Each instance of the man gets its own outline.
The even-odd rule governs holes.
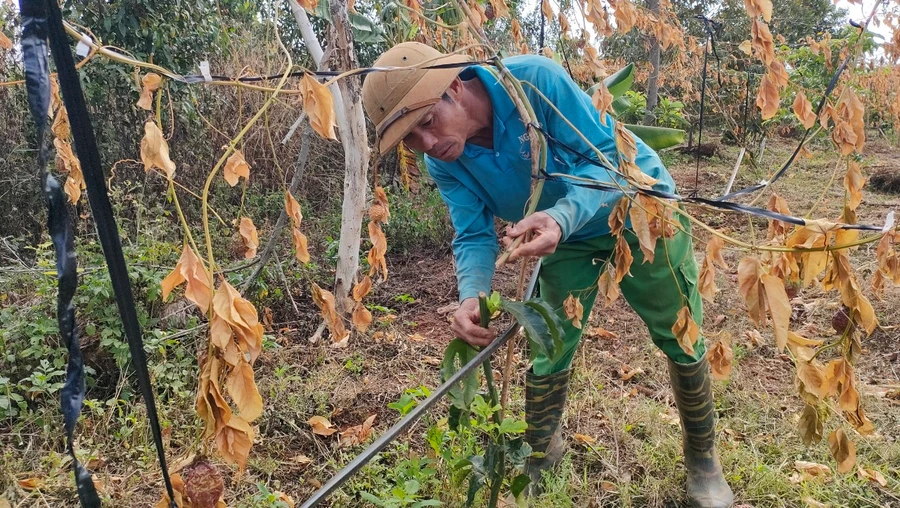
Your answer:
[[[489,293],[498,249],[493,217],[519,222],[506,231],[504,245],[529,231],[532,238],[512,251],[510,260],[526,256],[544,256],[540,277],[540,296],[562,314],[562,302],[572,293],[589,313],[596,298],[598,277],[611,259],[615,244],[607,219],[622,193],[597,191],[559,180],[546,180],[536,213],[523,219],[531,187],[531,151],[526,128],[493,68],[480,65],[425,69],[421,67],[467,62],[467,57],[443,54],[421,43],[409,42],[392,47],[375,62],[374,67],[418,67],[410,70],[371,73],[363,82],[363,105],[376,127],[381,154],[403,141],[409,148],[424,153],[426,165],[448,207],[456,233],[453,249],[457,265],[460,306],[454,317],[453,331],[471,345],[486,346],[497,336],[493,330],[481,328],[477,296],[481,292]],[[679,310],[687,303],[697,324],[702,322],[702,303],[696,284],[698,271],[689,234],[683,231],[657,242],[654,262],[645,262],[635,235],[627,233],[634,258],[629,275],[620,282],[623,296],[646,323],[654,343],[668,355],[670,376],[682,423],[688,497],[694,507],[730,507],[733,495],[725,480],[715,448],[715,413],[702,338],[696,343],[694,356],[683,352],[671,330]],[[604,123],[588,96],[558,65],[543,56],[525,55],[504,59],[503,63],[522,85],[540,126],[554,139],[595,160],[592,150],[561,116],[573,124],[610,160],[617,161],[613,119],[607,115]],[[533,365],[526,377],[526,439],[536,454],[528,461],[527,472],[536,481],[565,454],[560,424],[567,393],[572,359],[582,332],[566,320],[564,354],[557,361],[533,353]],[[560,173],[609,182],[614,178],[606,169],[551,145],[547,160],[547,173]],[[675,192],[674,182],[654,152],[638,139],[636,163],[644,173],[657,180],[656,189]]]

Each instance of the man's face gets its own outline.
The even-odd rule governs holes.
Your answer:
[[[446,162],[452,162],[461,156],[468,136],[468,125],[466,112],[452,96],[453,92],[448,90],[448,94],[432,107],[403,140],[406,146],[416,151],[422,152],[436,159]]]

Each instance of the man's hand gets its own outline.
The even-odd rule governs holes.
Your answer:
[[[508,261],[513,261],[519,258],[529,256],[538,257],[553,254],[561,238],[562,233],[559,225],[554,219],[544,212],[536,212],[506,230],[506,235],[502,240],[504,247],[508,247],[514,239],[530,231],[533,233],[530,241],[521,243],[510,253]]]
[[[477,298],[467,298],[460,305],[453,317],[451,329],[456,335],[472,346],[488,346],[496,337],[496,331],[490,328],[482,328],[479,306],[479,302]]]

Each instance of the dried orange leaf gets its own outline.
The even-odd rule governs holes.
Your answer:
[[[313,416],[306,422],[312,427],[313,433],[324,436],[329,436],[337,432],[337,428],[333,428],[333,424],[326,418],[319,416]]]
[[[154,121],[149,121],[144,124],[145,134],[141,142],[141,158],[146,171],[156,168],[162,169],[170,180],[173,176],[176,169],[176,164],[170,160],[169,150],[168,145],[162,133]]]
[[[349,446],[363,443],[367,441],[372,434],[372,427],[377,415],[373,414],[366,419],[362,424],[350,427],[340,433],[340,442],[341,446]]]
[[[715,293],[719,290],[715,284],[715,269],[707,254],[702,264],[698,280],[698,289],[702,297],[709,302],[712,303],[715,298]]]
[[[724,259],[722,252],[725,244],[723,239],[718,236],[712,236],[708,242],[706,250],[708,256],[711,261],[723,269],[727,270],[731,269]]]
[[[372,314],[366,307],[359,302],[357,302],[354,307],[351,318],[353,326],[361,333],[365,333],[372,321]]]
[[[249,423],[238,416],[233,415],[219,432],[216,437],[217,448],[226,463],[238,464],[238,470],[242,472],[245,469],[246,463],[253,440],[255,434]]]
[[[21,480],[17,480],[17,484],[24,490],[34,490],[40,487],[43,482],[40,479],[32,477],[33,478],[29,478]]]
[[[235,150],[227,160],[223,172],[223,177],[230,186],[233,187],[239,182],[239,178],[242,177],[246,180],[249,180],[250,168],[243,155],[239,150]]]
[[[308,249],[308,241],[306,236],[297,228],[292,228],[292,238],[296,259],[303,263],[308,263],[311,258]]]
[[[782,353],[787,343],[789,325],[792,312],[792,308],[782,280],[774,276],[767,274],[761,276],[761,281],[764,286],[767,303],[772,318],[775,338],[778,351]]]
[[[580,299],[570,293],[563,303],[563,308],[567,319],[571,321],[574,327],[578,329],[582,329],[582,322],[584,309]]]
[[[648,218],[648,210],[636,199],[630,208],[629,212],[632,228],[639,241],[639,245],[644,257],[642,263],[653,263],[655,256],[655,247],[658,236],[653,234],[650,227],[650,218]]]
[[[758,325],[764,325],[766,321],[765,290],[760,281],[762,273],[762,267],[759,260],[753,257],[746,257],[740,260],[738,268],[738,274],[739,292],[743,298],[746,304],[750,318]]]
[[[304,74],[300,81],[300,91],[303,101],[303,109],[309,117],[311,126],[321,136],[328,139],[336,139],[335,131],[336,121],[332,93],[327,87],[320,83],[310,74]]]
[[[882,487],[887,487],[887,482],[883,474],[876,470],[870,469],[864,469],[858,465],[857,474],[858,478],[866,480],[872,481],[878,484]]]
[[[349,333],[346,329],[340,316],[339,316],[335,307],[335,296],[330,292],[323,289],[316,284],[312,282],[312,296],[314,303],[318,306],[323,317],[332,335],[333,342],[338,343],[349,337]]]
[[[830,468],[826,465],[812,462],[802,461],[795,461],[794,464],[795,469],[812,477],[828,477],[831,473]]]
[[[250,259],[256,256],[259,243],[258,234],[255,226],[250,218],[246,217],[242,217],[240,222],[239,231],[243,241],[244,246],[246,250],[244,254],[245,259]]]
[[[160,87],[161,81],[161,76],[155,73],[146,73],[142,79],[142,88],[139,99],[137,102],[137,106],[145,110],[150,111],[152,110],[153,93]]]
[[[598,86],[592,97],[592,105],[599,111],[601,123],[605,126],[607,125],[607,113],[610,111],[614,98],[607,88],[605,84],[601,81]]]
[[[690,310],[688,306],[684,306],[678,311],[676,323],[672,326],[672,331],[683,351],[687,354],[693,356],[695,352],[693,347],[699,338],[700,330],[693,318]]]
[[[372,286],[372,282],[370,277],[367,275],[354,286],[352,293],[352,297],[356,302],[361,302],[363,298],[368,295],[370,291]]]
[[[772,0],[744,0],[746,11],[750,17],[762,16],[765,22],[770,22],[771,20],[773,7]]]
[[[761,79],[758,93],[756,101],[756,106],[761,110],[761,119],[767,120],[775,116],[779,108],[779,91],[772,78],[770,77],[771,73],[767,72]]]
[[[862,200],[862,189],[865,184],[866,180],[862,175],[858,163],[851,160],[848,164],[848,170],[844,179],[844,188],[847,193],[847,207],[851,210],[855,210],[860,204]]]
[[[624,235],[618,235],[614,255],[614,262],[616,270],[617,283],[621,283],[622,279],[627,275],[631,275],[630,270],[633,260],[633,256],[631,251],[631,247],[626,240]]]
[[[299,228],[303,217],[300,205],[292,195],[290,192],[285,192],[285,209],[287,214],[291,219],[294,227]]]
[[[578,433],[574,433],[573,437],[576,441],[583,444],[592,445],[596,443],[597,439],[591,436]]]
[[[263,404],[262,399],[255,382],[254,373],[250,364],[245,361],[241,361],[227,376],[225,385],[229,395],[232,399],[238,409],[240,415],[246,422],[251,422],[261,415],[263,408]]]
[[[713,379],[720,380],[724,380],[729,377],[732,369],[733,353],[728,337],[724,337],[711,346],[707,354],[707,358],[710,365]]]
[[[752,55],[752,45],[750,40],[745,40],[739,44],[738,49],[748,56]]]
[[[598,280],[599,296],[605,307],[610,307],[618,298],[620,294],[619,284],[616,281],[616,272],[615,267],[611,265],[607,265],[607,268]]]
[[[799,91],[793,104],[793,112],[806,130],[810,128],[816,123],[816,116],[812,109],[812,105],[803,92]]]
[[[71,134],[70,124],[66,108],[61,105],[57,110],[54,120],[51,126],[51,131],[57,139],[68,140]]]
[[[189,245],[185,242],[181,256],[174,269],[161,283],[163,300],[167,299],[171,291],[180,284],[186,282],[185,297],[194,303],[205,313],[209,308],[212,298],[209,276],[201,261],[192,250]]]
[[[4,33],[0,32],[0,49],[7,50],[7,51],[13,48],[13,44],[12,42]]]
[[[627,196],[624,196],[618,200],[611,213],[608,219],[608,224],[610,228],[611,232],[614,236],[619,236],[624,229],[627,219],[630,200]]]
[[[254,306],[240,295],[240,293],[223,278],[213,298],[213,305],[215,313],[222,317],[232,328],[242,351],[249,353],[251,357],[250,362],[252,364],[261,351],[264,329],[258,318],[258,314]]]
[[[837,471],[840,473],[846,473],[852,470],[856,462],[856,445],[848,439],[843,429],[839,428],[830,434],[828,438],[830,451],[835,460],[838,464]]]
[[[369,274],[370,276],[381,270],[383,280],[386,280],[388,276],[388,270],[385,257],[387,246],[387,240],[379,222],[374,221],[370,221],[368,225],[369,234],[372,245],[367,256],[370,267]]]

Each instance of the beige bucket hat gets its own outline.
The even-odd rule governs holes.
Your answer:
[[[365,79],[362,88],[362,101],[367,114],[374,124],[380,140],[378,150],[383,154],[398,144],[442,96],[463,67],[452,67],[443,69],[427,69],[419,68],[369,73]],[[416,42],[406,42],[394,46],[379,57],[372,67],[425,67],[443,64],[468,62],[470,58],[464,55],[446,55],[424,44]]]

